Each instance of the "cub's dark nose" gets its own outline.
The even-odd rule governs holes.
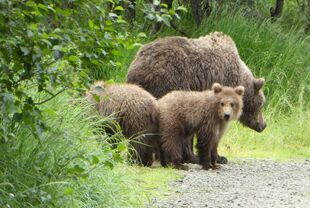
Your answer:
[[[224,113],[224,118],[226,121],[229,120],[230,116],[230,114],[228,113]]]

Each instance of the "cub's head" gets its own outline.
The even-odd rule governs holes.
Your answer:
[[[217,83],[213,84],[212,89],[213,92],[217,98],[218,111],[218,115],[221,120],[227,121],[234,120],[238,119],[241,115],[243,106],[243,100],[242,100],[244,92],[244,88],[243,86],[239,86],[234,88],[230,87],[225,87]]]
[[[93,102],[97,102],[98,103],[100,99],[99,98],[100,96],[104,91],[106,87],[105,83],[103,82],[105,81],[96,81],[95,83],[91,85],[89,90],[85,93],[86,100],[93,103]]]

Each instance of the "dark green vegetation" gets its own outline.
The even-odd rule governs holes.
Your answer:
[[[267,97],[265,112],[268,127],[261,135],[237,124],[228,132],[221,145],[220,152],[233,157],[244,156],[248,157],[297,158],[310,157],[310,37],[306,33],[308,1],[300,1],[300,6],[294,1],[285,1],[282,16],[274,20],[270,19],[270,9],[276,1],[227,1],[220,7],[213,2],[211,16],[203,16],[200,26],[195,26],[190,6],[187,13],[180,13],[182,20],[177,20],[176,10],[185,10],[174,2],[174,10],[169,13],[165,10],[161,13],[153,10],[151,5],[143,6],[143,1],[138,1],[137,20],[127,25],[122,16],[125,12],[122,3],[108,6],[107,1],[34,1],[2,0],[0,4],[0,186],[0,207],[139,207],[158,193],[158,187],[164,188],[167,180],[177,177],[175,171],[158,168],[154,169],[131,167],[126,165],[126,143],[121,141],[116,149],[112,150],[106,135],[99,133],[98,124],[106,124],[107,118],[99,118],[90,111],[88,105],[77,99],[85,85],[95,79],[111,79],[117,82],[125,82],[127,69],[138,49],[138,42],[150,42],[156,37],[181,34],[170,27],[164,26],[154,35],[149,35],[152,31],[151,22],[159,21],[169,26],[171,18],[177,28],[192,38],[207,34],[212,31],[222,31],[233,37],[238,47],[241,57],[258,77],[265,77],[267,82],[264,91]],[[147,19],[143,17],[142,7],[147,14]],[[122,140],[122,135],[117,133],[116,137]]]

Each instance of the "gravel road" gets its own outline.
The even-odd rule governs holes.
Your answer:
[[[171,188],[174,190],[169,196],[162,199],[154,199],[148,207],[166,207],[170,208],[185,207],[212,207],[216,208],[237,207],[247,207],[251,208],[260,207],[285,207],[303,208],[310,207],[310,159],[305,160],[278,162],[271,160],[239,159],[226,165],[221,165],[220,170],[211,170],[207,171],[203,170],[197,165],[190,165],[190,171],[180,171],[184,176],[183,178],[170,184]]]

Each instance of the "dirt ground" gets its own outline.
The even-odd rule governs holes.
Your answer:
[[[190,171],[180,171],[184,176],[183,178],[170,184],[171,189],[174,190],[169,196],[162,199],[153,199],[151,203],[147,207],[166,207],[170,208],[187,207],[212,207],[216,208],[247,207],[251,208],[260,207],[286,207],[303,208],[310,207],[310,159],[294,161],[279,162],[271,160],[239,159],[224,165],[218,170],[212,170],[206,171],[201,169],[200,165],[190,165]]]

